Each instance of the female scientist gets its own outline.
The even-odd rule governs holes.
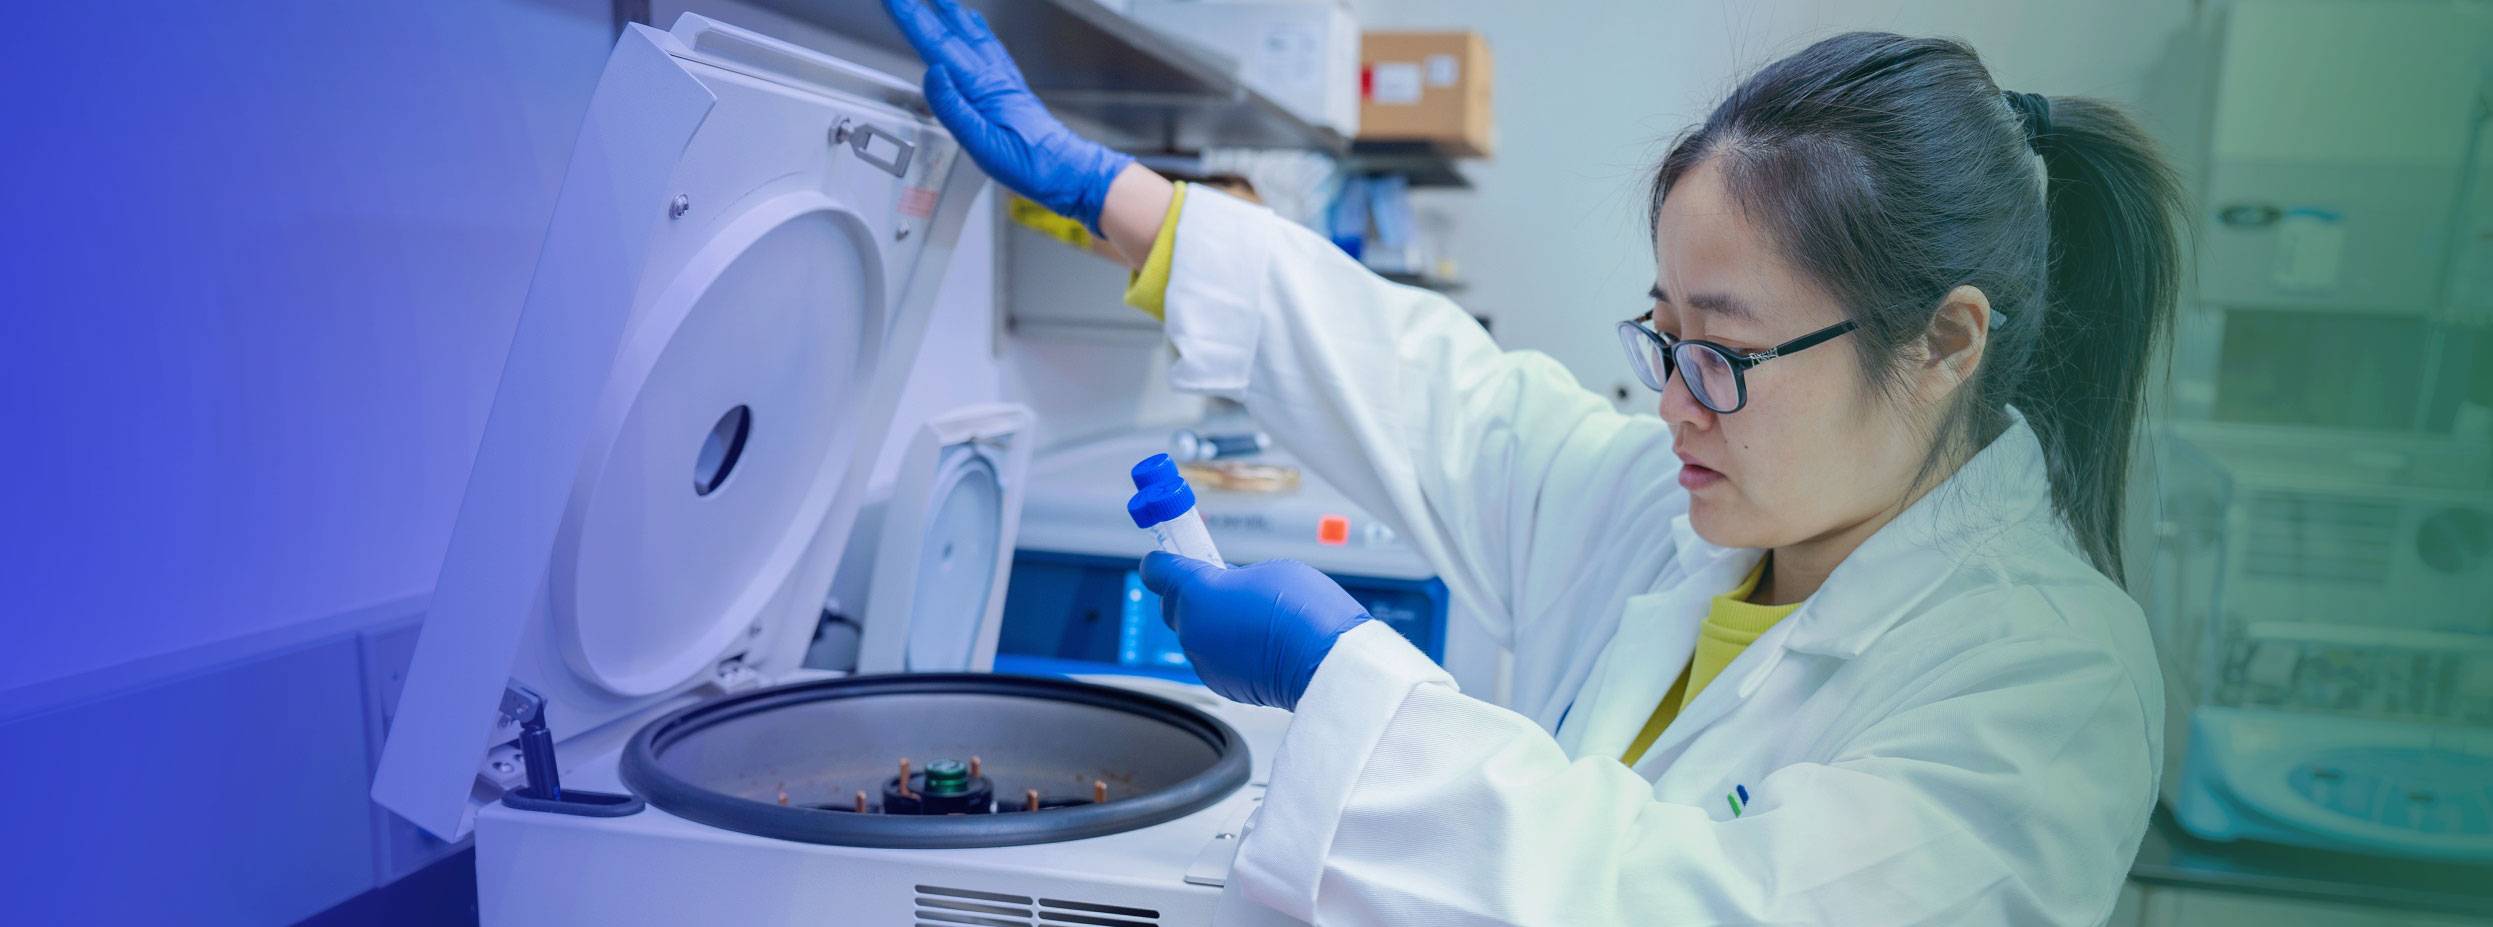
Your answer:
[[[1822,41],[1753,75],[1668,152],[1650,188],[1655,280],[1645,310],[1616,326],[1641,380],[1661,393],[1658,418],[1620,414],[1544,355],[1502,351],[1448,299],[1381,280],[1312,232],[1206,188],[1181,189],[1051,119],[980,18],[945,0],[886,0],[928,68],[924,90],[936,115],[999,183],[1097,229],[1141,266],[1130,301],[1162,318],[1178,352],[1177,387],[1239,399],[1308,466],[1413,539],[1514,657],[1511,706],[1478,700],[1314,569],[1282,561],[1226,570],[1155,552],[1144,578],[1170,605],[1195,668],[1223,696],[1295,710],[1260,814],[1230,876],[1253,900],[1305,921],[1366,924],[2097,924],[2108,917],[2155,798],[2164,710],[2142,614],[2120,587],[2122,495],[2143,385],[2177,290],[2176,183],[2133,123],[2102,102],[2001,92],[1971,48],[1949,41],[1854,33]]]

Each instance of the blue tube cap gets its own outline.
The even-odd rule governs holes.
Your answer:
[[[1173,461],[1165,454],[1156,454],[1135,465],[1131,474],[1138,491],[1129,501],[1128,511],[1138,528],[1148,528],[1182,515],[1196,505],[1195,497]]]
[[[1189,486],[1180,483],[1172,487],[1160,487],[1139,492],[1128,502],[1129,514],[1139,528],[1146,528],[1169,521],[1184,514],[1195,507],[1195,498]]]
[[[1148,490],[1157,486],[1173,484],[1185,485],[1184,480],[1175,462],[1166,454],[1155,454],[1137,463],[1131,470],[1131,477],[1136,490]]]

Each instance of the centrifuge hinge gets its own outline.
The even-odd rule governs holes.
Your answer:
[[[594,817],[613,817],[633,814],[644,808],[644,801],[634,795],[567,789],[561,785],[554,738],[544,715],[546,703],[540,695],[515,682],[508,685],[499,710],[504,723],[518,726],[517,746],[525,769],[525,785],[505,791],[502,802],[513,809]]]

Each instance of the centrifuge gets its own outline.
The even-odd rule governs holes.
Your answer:
[[[1286,717],[1165,681],[1098,682],[989,673],[1031,439],[1026,410],[984,405],[932,415],[900,407],[943,271],[980,181],[907,82],[691,14],[666,32],[634,25],[618,41],[584,119],[372,790],[379,803],[444,839],[475,838],[480,913],[485,924],[1085,924],[1106,927],[1279,921],[1223,890]],[[861,665],[884,671],[841,677],[799,667],[842,559],[877,557]],[[900,420],[929,421],[905,456],[876,541],[849,541],[879,453]]]

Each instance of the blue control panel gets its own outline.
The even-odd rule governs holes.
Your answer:
[[[1048,675],[1119,672],[1198,682],[1172,630],[1163,622],[1161,599],[1142,585],[1135,559],[1023,549],[1016,551],[1006,597],[995,665],[999,671]],[[1371,616],[1402,634],[1433,660],[1442,662],[1449,598],[1445,585],[1437,579],[1414,580],[1328,574],[1366,608]]]
[[[1162,598],[1145,587],[1138,572],[1129,570],[1124,577],[1120,619],[1118,665],[1131,669],[1174,670],[1188,668],[1188,661],[1181,648],[1178,636],[1164,621]]]

